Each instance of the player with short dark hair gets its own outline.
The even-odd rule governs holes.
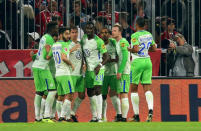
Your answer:
[[[41,101],[43,95],[46,90],[48,91],[48,93],[45,105],[45,110],[43,122],[52,122],[54,121],[50,120],[51,111],[56,93],[56,88],[54,80],[49,68],[50,68],[49,62],[51,61],[49,60],[47,60],[46,57],[51,46],[53,45],[54,41],[53,37],[58,35],[58,27],[56,22],[49,22],[47,26],[47,32],[41,39],[39,44],[39,48],[37,54],[33,55],[33,52],[31,55],[35,60],[32,66],[33,68],[34,84],[35,82],[36,93],[34,101],[35,111],[35,117],[36,121],[41,121],[40,115]]]
[[[83,75],[84,75],[84,71],[82,69],[83,58],[81,46],[79,41],[78,40],[78,28],[76,26],[72,26],[70,30],[71,42],[69,44],[70,55],[69,56],[70,62],[71,60],[73,64],[74,62],[75,68],[75,70],[71,73],[71,77],[73,82],[73,84],[75,88],[75,92],[79,93],[78,94],[78,96],[75,100],[71,113],[71,117],[74,122],[78,122],[76,115],[76,112],[80,105],[83,100],[84,100],[85,96],[84,78]]]
[[[109,58],[106,48],[102,39],[95,35],[95,27],[93,23],[92,22],[88,22],[85,27],[85,34],[82,39],[81,42],[81,46],[84,53],[84,61],[86,64],[85,82],[85,85],[87,89],[87,93],[89,97],[90,101],[91,108],[92,114],[92,118],[91,122],[101,122],[102,116],[102,101],[101,88],[103,80],[104,74],[103,64],[104,65],[105,65]]]
[[[132,33],[131,40],[132,48],[129,48],[129,50],[132,54],[131,72],[131,103],[132,101],[133,109],[135,114],[133,117],[133,121],[140,121],[139,114],[139,104],[138,87],[140,81],[143,86],[144,90],[146,99],[148,105],[149,113],[147,120],[148,122],[152,121],[153,111],[153,95],[150,89],[151,89],[151,87],[152,79],[151,81],[152,75],[152,64],[148,51],[155,51],[156,49],[156,45],[153,39],[152,34],[147,31],[144,30],[145,20],[144,18],[140,18],[140,17],[136,20],[136,24],[137,32],[133,34]]]
[[[48,59],[53,56],[54,58],[56,70],[56,74],[57,90],[58,95],[57,104],[57,109],[59,120],[60,121],[66,121],[70,122],[71,120],[71,103],[73,99],[74,88],[72,80],[70,74],[71,76],[71,67],[73,71],[74,70],[74,66],[71,62],[68,57],[70,52],[69,49],[68,30],[69,32],[68,28],[64,27],[60,27],[59,30],[59,41],[58,41],[55,43],[53,45],[49,54],[47,58]]]
[[[117,65],[118,59],[116,47],[116,40],[112,38],[110,38],[111,34],[111,32],[107,27],[106,29],[105,27],[101,30],[100,35],[104,42],[106,46],[106,48],[110,57],[110,59],[107,64],[106,62],[105,68],[103,84],[102,88],[103,106],[102,115],[103,121],[107,121],[106,113],[107,109],[107,95],[109,90],[109,95],[116,112],[116,120],[114,121],[121,121],[122,116],[121,111],[121,105],[120,100],[117,93],[117,80],[116,76],[117,72]]]

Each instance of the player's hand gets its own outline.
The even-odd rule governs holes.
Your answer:
[[[82,68],[83,72],[86,72],[86,64],[84,64]]]
[[[71,52],[75,51],[80,48],[81,48],[80,44],[76,44],[70,51]]]
[[[128,47],[128,49],[127,47],[128,51],[130,51],[131,53],[132,49],[133,48]]]
[[[101,67],[99,64],[94,70],[95,74],[97,75],[98,74]]]
[[[176,47],[177,46],[173,43],[170,43],[169,48],[171,49],[175,49]]]
[[[75,69],[74,65],[72,63],[71,65],[72,71],[76,70]]]
[[[46,52],[49,53],[50,52],[51,46],[49,45],[45,45]]]
[[[121,73],[117,73],[117,78],[118,80],[121,79],[121,75],[123,75]]]
[[[31,51],[30,54],[31,57],[35,56],[34,55],[34,51]]]

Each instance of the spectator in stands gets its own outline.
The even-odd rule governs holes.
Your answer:
[[[61,24],[63,24],[62,18],[61,14],[57,11],[57,2],[52,0],[48,2],[48,7],[47,9],[40,12],[41,13],[37,15],[36,18],[36,22],[37,32],[41,35],[43,35],[45,31],[46,27],[46,24],[50,22],[51,20],[52,22],[52,17],[55,16],[60,16],[61,18]]]
[[[183,35],[182,35],[178,33],[178,34],[175,35],[175,40],[177,43],[177,45],[173,44],[175,43],[170,43],[169,48],[169,50],[173,51],[174,56],[169,59],[171,59],[175,58],[170,65],[170,63],[168,63],[170,70],[170,76],[186,76],[190,77],[194,76],[195,63],[192,57],[193,50],[192,46],[187,43]]]
[[[28,42],[29,44],[28,38],[28,34],[29,32],[33,32],[34,30],[34,21],[35,17],[33,9],[31,5],[23,5],[24,13],[24,49],[27,49],[28,47]]]
[[[107,22],[110,26],[112,23],[112,2],[113,1],[109,0],[105,2],[104,5],[104,11],[102,11],[98,12],[98,16],[103,16],[107,18]],[[115,12],[117,11],[113,12],[115,13],[115,23],[117,23],[119,19],[119,12]]]
[[[61,22],[61,16],[55,15],[57,16],[52,16],[52,21],[56,21],[57,22],[59,27],[63,26],[63,24]]]
[[[81,9],[80,0],[75,0],[75,2],[73,2],[73,11],[75,11],[71,14],[71,18],[76,16],[79,17],[80,17],[80,24],[82,29],[86,23],[89,19],[89,17],[81,11]]]
[[[161,36],[161,41],[163,42],[164,39],[171,39],[172,40],[174,36],[178,33],[175,29],[175,20],[171,18],[168,18],[166,24],[167,24],[167,28],[165,29],[168,29],[164,31]]]
[[[2,21],[3,30],[7,33],[8,33],[11,39],[12,45],[12,49],[20,49],[20,41],[19,37],[20,32],[19,27],[20,27],[19,23],[20,18],[19,13],[20,12],[19,9],[20,4],[18,0],[4,0],[0,5],[0,18]]]
[[[130,27],[127,21],[128,19],[127,20],[128,16],[128,13],[127,12],[123,12],[119,14],[119,22],[122,26],[123,30],[122,33],[122,37],[126,38],[127,40],[127,42],[128,40],[130,44],[131,36],[133,33],[133,31]]]
[[[3,30],[2,25],[1,19],[0,21],[0,49],[11,49],[11,45],[12,45],[11,41],[7,33]]]
[[[168,16],[174,19],[175,21],[176,19],[177,25],[176,23],[177,29],[179,32],[183,32],[184,31],[184,27],[186,23],[186,8],[185,3],[181,0],[165,0],[162,5],[162,16]]]
[[[135,32],[136,32],[136,27],[135,24],[136,26],[136,21],[138,17],[142,17],[143,18],[148,19],[148,18],[145,13],[144,10],[146,7],[146,2],[142,0],[140,0],[139,2],[138,0],[137,7],[137,14],[135,15],[134,13],[134,18],[131,25],[131,29]]]
[[[100,33],[105,26],[106,28],[108,24],[107,23],[107,18],[102,16],[98,16],[96,19],[95,28],[96,26],[96,33],[99,37],[100,35]]]
[[[26,48],[27,49],[38,49],[40,38],[39,34],[37,32],[34,32],[26,34],[28,35],[28,42],[29,42]]]

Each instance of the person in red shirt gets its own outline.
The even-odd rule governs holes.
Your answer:
[[[36,17],[36,24],[37,32],[42,36],[45,32],[46,28],[46,24],[50,22],[51,20],[52,22],[52,17],[55,16],[59,16],[61,17],[61,21],[59,26],[62,26],[63,24],[62,18],[61,14],[57,11],[57,2],[55,1],[52,1],[48,2],[48,7],[47,9],[40,12]]]
[[[173,37],[179,32],[175,31],[175,20],[171,18],[168,18],[167,21],[166,25],[167,23],[167,30],[164,31],[161,36],[161,41],[163,41],[165,39],[169,39],[173,40]]]
[[[112,1],[107,1],[109,2],[105,2],[104,7],[105,7],[105,11],[102,11],[98,12],[98,16],[102,16],[106,17],[108,22],[107,22],[110,26],[112,23]],[[115,10],[115,23],[118,23],[119,21],[119,12],[116,12]]]

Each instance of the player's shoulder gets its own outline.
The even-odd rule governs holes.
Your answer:
[[[129,42],[124,38],[123,37],[120,41],[120,46],[123,47],[128,47],[129,46]]]
[[[109,38],[109,40],[112,45],[116,45],[116,40],[113,38]]]
[[[98,44],[103,43],[105,42],[101,39],[101,38],[96,35],[94,37],[95,40]]]
[[[120,41],[120,43],[127,43],[125,44],[129,43],[126,38],[122,38]]]

